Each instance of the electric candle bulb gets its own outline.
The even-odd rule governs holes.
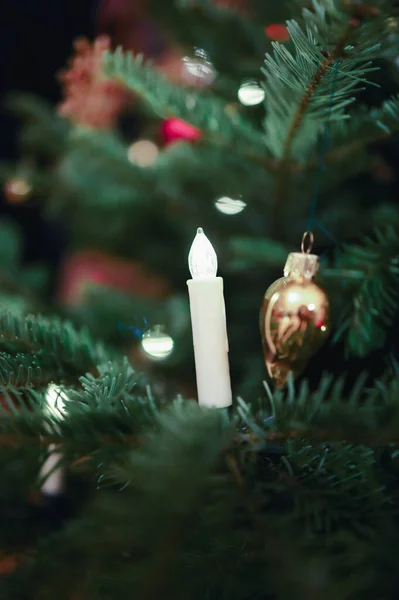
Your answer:
[[[232,397],[228,358],[228,345],[225,308],[223,292],[223,279],[217,276],[217,256],[211,243],[204,233],[202,228],[198,228],[197,233],[189,254],[189,268],[193,278],[187,281],[189,292],[198,395],[199,404],[207,407],[222,408],[230,406],[232,402]]]
[[[218,264],[217,261],[217,256],[211,243],[205,234],[202,228],[197,228],[197,234],[192,245],[189,255],[189,269],[191,274],[194,279],[210,277],[216,277]]]

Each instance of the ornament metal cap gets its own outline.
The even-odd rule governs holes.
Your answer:
[[[310,231],[306,231],[303,235],[301,246],[301,253],[289,253],[284,270],[284,276],[286,277],[290,276],[296,278],[312,279],[316,275],[319,268],[319,257],[316,255],[311,253],[314,241],[314,234]]]
[[[319,268],[319,258],[316,254],[296,253],[290,253],[287,259],[284,269],[284,276],[286,277],[290,276],[295,278],[300,277],[307,279],[312,279],[316,275]]]

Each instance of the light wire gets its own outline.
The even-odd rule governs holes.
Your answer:
[[[329,143],[331,119],[337,85],[339,69],[338,69],[341,59],[339,58],[331,68],[334,70],[334,74],[331,85],[331,89],[329,111],[321,143],[319,159],[315,180],[312,198],[310,205],[309,214],[307,224],[307,231],[311,232],[314,227],[318,228],[331,239],[336,242],[336,240],[321,223],[316,220],[316,212],[321,182],[325,167],[325,160]]]

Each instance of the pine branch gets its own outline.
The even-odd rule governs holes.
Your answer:
[[[349,157],[353,158],[359,151],[364,152],[365,148],[379,141],[385,140],[399,130],[399,96],[394,96],[383,103],[381,107],[377,108],[369,109],[364,108],[359,114],[352,116],[349,121],[342,121],[331,125],[331,134],[330,149],[326,157],[326,164],[332,164],[344,161]]]
[[[68,123],[54,112],[54,107],[48,103],[30,94],[9,94],[6,100],[6,108],[24,122],[24,126],[19,136],[19,144],[24,154],[33,154],[50,159],[52,163],[55,157],[61,154],[65,148],[70,130]]]
[[[326,8],[321,0],[313,0],[313,11],[303,10],[304,25],[301,25],[294,21],[288,21],[287,26],[294,48],[292,52],[286,47],[277,43],[273,44],[275,54],[266,56],[264,71],[266,78],[265,88],[267,112],[265,123],[265,130],[267,134],[267,144],[273,155],[286,162],[292,157],[304,162],[315,146],[319,134],[327,119],[333,123],[347,118],[346,107],[353,102],[352,94],[360,84],[366,82],[365,75],[375,70],[370,61],[378,56],[380,30],[377,23],[373,29],[368,24],[359,22],[337,8],[338,0],[331,0]],[[331,102],[332,84],[334,83],[334,103]],[[364,37],[367,32],[369,38],[366,43]]]
[[[159,600],[160,597],[170,600],[174,599],[176,594],[175,589],[176,583],[173,575],[175,564],[178,559],[178,548],[186,536],[189,529],[189,523],[186,523],[182,521],[174,524],[173,525],[157,546],[154,553],[149,571],[149,576],[147,584],[141,596],[143,600]],[[156,573],[156,577],[152,576]]]
[[[313,97],[317,89],[323,78],[334,64],[342,55],[349,38],[352,31],[359,27],[359,23],[353,19],[333,50],[320,65],[307,87],[298,107],[288,131],[286,139],[284,143],[281,164],[282,170],[290,157],[295,136],[298,132]]]
[[[20,447],[31,448],[36,447],[47,448],[50,446],[58,446],[64,448],[72,447],[78,440],[66,440],[66,436],[61,433],[47,434],[44,433],[38,437],[32,432],[30,436],[28,432],[22,433],[13,432],[9,433],[0,433],[0,447],[5,448],[16,448]],[[119,435],[112,436],[100,435],[95,439],[99,447],[124,448],[128,447],[132,449],[139,447],[144,439],[137,436]],[[74,460],[77,462],[85,457],[85,454],[77,450],[77,455]],[[8,425],[15,430],[14,423],[9,422],[4,425],[6,429]]]
[[[151,0],[150,5],[151,10],[162,23],[167,31],[174,37],[178,47],[187,49],[188,56],[197,47],[205,49],[217,74],[214,86],[221,90],[234,91],[237,82],[246,77],[257,77],[259,70],[259,61],[264,54],[270,43],[264,32],[264,25],[276,18],[276,11],[281,19],[283,11],[266,3],[257,6],[256,15],[250,15],[251,11],[248,0],[240,0],[240,9],[237,11],[237,0],[220,2],[212,0],[164,0],[161,4],[155,0]],[[220,40],[223,40],[223,53],[219,49]]]
[[[21,354],[19,353],[14,356],[4,352],[0,352],[0,386],[6,388],[17,388],[44,387],[54,380],[54,369],[50,369],[47,373],[43,367],[39,366],[37,359],[30,354]]]
[[[292,157],[306,164],[308,156],[312,154],[323,127],[327,121],[334,123],[348,118],[346,107],[354,101],[352,95],[360,83],[368,83],[364,76],[375,69],[370,60],[378,56],[381,18],[380,12],[371,14],[370,22],[353,15],[349,8],[340,6],[339,0],[332,0],[326,3],[322,0],[312,0],[312,10],[303,9],[303,26],[291,20],[287,26],[294,48],[294,53],[281,44],[274,43],[274,56],[266,55],[264,73],[267,78],[265,86],[267,111],[265,126],[269,148],[273,155],[279,158],[276,183],[276,227],[280,227],[282,219],[282,205],[285,201],[287,182],[286,174]],[[369,37],[366,43],[365,34]]]
[[[338,273],[347,270],[351,273],[357,273],[357,279],[352,281],[354,285],[352,291],[347,294],[350,303],[343,310],[341,316],[341,324],[336,333],[335,340],[345,335],[347,339],[349,354],[353,356],[364,356],[384,345],[387,333],[392,324],[398,309],[399,303],[398,287],[399,279],[399,239],[397,233],[393,227],[388,227],[384,232],[376,231],[374,238],[367,238],[362,246],[345,246],[339,260]]]
[[[266,558],[268,564],[271,565],[275,587],[283,592],[291,587],[295,588],[302,584],[306,595],[310,599],[318,600],[318,592],[314,595],[308,591],[301,575],[301,568],[297,554],[292,544],[287,544],[287,540],[281,537],[275,526],[275,523],[272,518],[267,518],[261,508],[255,505],[252,490],[248,489],[244,477],[237,460],[233,455],[227,455],[227,464],[240,494],[244,505],[253,523],[254,528],[258,535],[260,534],[262,541],[262,550]],[[290,574],[284,578],[281,577],[282,565],[284,565],[285,574]]]
[[[248,120],[235,111],[227,110],[224,102],[209,92],[205,94],[192,90],[187,90],[173,85],[168,82],[150,66],[144,63],[141,55],[135,57],[132,53],[124,53],[120,48],[116,51],[105,55],[104,66],[107,76],[119,79],[128,87],[144,98],[151,105],[155,112],[164,118],[177,117],[189,122],[215,143],[222,146],[228,143],[238,148],[243,147],[254,151],[255,148],[262,153],[267,153],[264,136],[255,129]]]
[[[237,410],[241,423],[249,429],[249,438],[243,435],[242,439],[252,446],[267,449],[269,444],[295,440],[305,440],[315,444],[345,441],[352,444],[363,444],[369,447],[381,445],[386,446],[390,444],[398,445],[399,437],[397,433],[399,421],[399,409],[397,403],[399,380],[391,377],[388,384],[378,383],[372,389],[366,385],[367,376],[364,374],[359,377],[350,394],[343,394],[345,378],[334,379],[326,374],[315,392],[310,392],[305,380],[296,393],[291,386],[287,392],[268,392],[268,396],[256,406],[249,407],[244,401],[240,400]]]
[[[146,443],[146,431],[155,428],[158,432],[160,421],[175,431],[174,416],[192,410],[191,418],[203,424],[212,417],[212,411],[202,409],[194,404],[179,400],[169,405],[155,404],[151,396],[141,396],[137,376],[126,362],[124,367],[116,363],[108,367],[98,379],[90,375],[81,380],[82,390],[65,389],[65,415],[62,421],[45,411],[46,403],[42,395],[31,389],[2,390],[6,405],[0,405],[0,447],[62,445],[73,461],[83,456],[97,455],[101,451],[110,459],[107,448],[124,450],[129,447],[139,448]],[[374,388],[367,388],[365,376],[360,377],[350,394],[343,394],[344,380],[325,376],[316,392],[310,392],[305,381],[295,394],[293,388],[285,392],[278,391],[251,407],[240,399],[231,416],[223,425],[228,428],[236,425],[237,433],[232,439],[232,448],[256,453],[263,448],[267,451],[270,444],[306,440],[315,444],[345,441],[352,444],[363,444],[369,447],[399,445],[399,408],[396,401],[399,385],[399,380],[394,378],[387,384],[378,383]],[[243,426],[248,432],[241,433]]]
[[[380,387],[367,393],[363,378],[348,397],[343,394],[341,381],[331,386],[331,380],[324,380],[317,392],[311,394],[304,384],[296,393],[292,387],[288,393],[279,392],[251,407],[242,402],[230,419],[226,411],[205,410],[194,403],[179,401],[161,409],[145,427],[138,449],[111,447],[108,454],[93,446],[93,465],[99,465],[109,476],[109,484],[128,483],[123,492],[108,495],[104,490],[96,495],[96,505],[88,504],[86,517],[79,512],[79,519],[62,528],[51,544],[39,547],[37,574],[54,573],[49,567],[70,555],[68,581],[82,581],[83,572],[87,577],[87,595],[94,594],[107,580],[109,593],[115,595],[116,585],[142,592],[145,598],[152,600],[163,582],[167,598],[173,593],[174,582],[179,582],[175,592],[184,597],[195,597],[194,589],[201,598],[207,589],[213,591],[212,597],[219,597],[221,572],[226,577],[225,563],[230,565],[229,577],[241,579],[247,564],[263,574],[254,583],[244,584],[245,593],[237,593],[238,598],[259,597],[266,589],[281,598],[292,597],[292,589],[300,590],[301,596],[312,599],[344,597],[335,586],[335,571],[321,580],[320,586],[314,586],[314,557],[320,568],[331,565],[330,552],[342,559],[343,547],[350,554],[358,531],[362,537],[380,533],[383,514],[392,519],[394,495],[384,490],[377,464],[378,451],[344,442],[348,430],[356,435],[356,426],[365,432],[367,424],[370,440],[380,428],[392,427],[392,432],[398,432],[398,380],[385,390]],[[270,462],[270,435],[290,426],[298,432],[298,443],[281,444],[282,460]],[[309,443],[318,428],[325,431],[326,439],[318,445]],[[328,434],[338,426],[342,422],[341,439],[335,444]],[[85,411],[104,410],[96,401],[94,392]],[[71,457],[65,428],[64,433],[67,458]],[[90,558],[90,573],[82,558],[88,554]],[[112,581],[104,568],[114,566]],[[122,382],[115,387],[117,397],[122,395]],[[84,422],[85,435],[93,435]],[[106,522],[113,526],[102,528],[98,524]],[[218,570],[209,569],[210,564],[218,564]],[[393,455],[396,448],[387,448],[387,453]],[[54,581],[54,589],[62,585],[59,580]],[[50,553],[51,561],[46,563],[46,552]],[[346,533],[341,541],[337,531]],[[53,592],[51,580],[46,590]],[[135,401],[126,399],[127,408]],[[71,410],[79,407],[73,400]]]
[[[153,188],[153,179],[151,171],[129,163],[126,146],[114,133],[75,130],[71,136],[65,152],[53,173],[52,192],[49,203],[51,212],[59,218],[67,216],[76,228],[87,230],[88,234],[101,228],[101,238],[102,246],[107,243],[107,237],[114,241],[115,225],[121,221],[120,213],[124,211],[124,222],[126,222],[126,211],[144,211],[143,198],[147,198]],[[113,227],[104,229],[100,223],[111,215],[113,219]],[[108,229],[112,229],[112,233],[108,233]]]
[[[94,342],[88,332],[83,329],[78,332],[69,321],[63,321],[56,317],[50,318],[20,315],[17,316],[7,313],[0,316],[0,347],[11,354],[16,353],[32,354],[36,360],[38,366],[46,364],[54,368],[54,374],[63,376],[68,373],[77,375],[94,368],[98,365],[107,362],[112,356],[100,343]]]

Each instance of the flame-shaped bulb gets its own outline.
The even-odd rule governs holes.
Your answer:
[[[218,264],[217,261],[217,256],[211,243],[205,234],[202,228],[198,228],[196,236],[191,247],[188,260],[189,264],[189,269],[193,279],[206,278],[212,278],[216,277]]]

